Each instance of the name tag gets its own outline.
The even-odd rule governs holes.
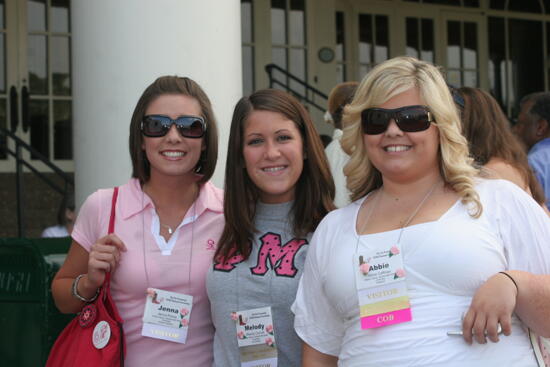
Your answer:
[[[271,307],[260,308],[240,311],[238,311],[232,316],[235,320],[236,324],[237,338],[242,367],[277,367],[277,354],[272,317]]]
[[[143,318],[142,335],[148,337],[184,344],[186,341],[191,311],[192,307],[193,297],[188,295],[165,291],[160,289],[148,288]]]
[[[402,255],[399,246],[393,246],[386,249],[369,253],[361,253],[355,254],[353,259],[360,310],[361,328],[367,329],[411,321],[412,317],[408,294],[406,286]]]

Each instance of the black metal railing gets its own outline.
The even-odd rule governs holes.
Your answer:
[[[48,158],[10,131],[0,126],[0,138],[4,136],[3,147],[0,146],[0,150],[15,158],[16,164],[16,191],[17,209],[18,237],[25,237],[25,231],[24,202],[23,193],[23,167],[25,167],[41,179],[53,189],[64,196],[67,195],[70,189],[74,189],[74,182],[73,178],[51,162]],[[60,185],[38,170],[34,165],[34,161],[38,161],[44,164],[49,168],[62,180],[63,184]],[[24,150],[29,152],[34,160],[29,162],[23,158],[22,154]],[[15,143],[15,150],[12,150],[9,146],[10,139]]]
[[[273,88],[278,86],[284,89],[288,92],[292,94],[304,104],[309,105],[323,112],[327,109],[326,108],[328,97],[325,93],[317,89],[298,77],[290,73],[286,70],[275,64],[269,64],[264,66],[269,78],[269,87]],[[293,81],[302,87],[303,91],[299,91],[291,87],[289,81]],[[276,73],[280,73],[283,77],[284,80],[277,78]]]

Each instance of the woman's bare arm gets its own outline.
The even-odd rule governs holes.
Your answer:
[[[506,275],[498,273],[489,278],[477,291],[463,322],[463,332],[465,341],[471,343],[474,339],[479,343],[486,343],[487,336],[493,343],[499,340],[497,331],[499,322],[504,335],[511,335],[511,317],[513,312],[531,329],[540,336],[550,337],[550,275],[537,275],[522,271],[510,270],[505,272],[514,280],[514,282]]]
[[[99,239],[91,248],[89,253],[77,242],[73,241],[70,248],[64,263],[52,281],[52,294],[56,305],[61,312],[66,313],[76,313],[83,307],[84,302],[74,297],[72,293],[72,285],[76,277],[81,274],[85,275],[78,281],[77,293],[84,298],[91,299],[96,293],[98,289],[103,283],[106,271],[114,271],[120,258],[120,252],[127,249],[116,235],[112,234]]]
[[[516,305],[515,311],[519,318],[532,330],[539,335],[545,337],[550,337],[550,275],[537,275],[522,271],[510,270],[506,272],[511,275],[518,285],[519,290]]]
[[[306,343],[303,343],[303,358],[302,367],[336,367],[337,365],[338,358],[334,356],[322,353],[313,348]]]
[[[74,280],[79,274],[86,274],[88,269],[88,252],[80,245],[77,242],[73,241],[63,265],[55,276],[52,282],[52,294],[56,305],[59,310],[64,313],[76,313],[81,309],[84,303],[73,296],[71,288]],[[85,277],[80,279],[79,284],[78,291],[80,295],[86,298],[92,298],[97,289],[86,289]]]
[[[498,158],[492,158],[484,167],[493,175],[491,176],[495,178],[499,178],[510,181],[520,187],[531,195],[528,184],[521,174],[519,170],[510,164]]]

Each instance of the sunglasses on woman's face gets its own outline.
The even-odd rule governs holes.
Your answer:
[[[425,130],[429,128],[431,123],[435,121],[427,106],[415,105],[413,106],[407,106],[395,109],[371,108],[363,110],[361,116],[362,129],[364,134],[373,135],[381,134],[386,131],[392,118],[402,132],[417,132]]]
[[[167,116],[161,115],[145,115],[141,124],[141,130],[144,135],[148,137],[161,137],[167,134],[173,124],[175,124],[177,129],[182,136],[188,138],[201,138],[205,133],[206,129],[206,125],[202,117],[194,116],[181,116],[174,120]]]

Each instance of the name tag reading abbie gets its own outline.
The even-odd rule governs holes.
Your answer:
[[[275,340],[271,309],[271,307],[260,308],[241,311],[238,311],[233,315],[236,322],[237,337],[242,367],[277,367],[277,350]]]
[[[406,286],[402,255],[397,245],[390,248],[370,253],[362,253],[354,254],[354,265],[357,289],[360,308],[361,328],[367,329],[411,321],[412,319],[410,304]]]
[[[153,288],[147,289],[147,296],[143,318],[142,335],[153,338],[184,344],[186,341],[192,305],[193,297],[188,295],[165,291]]]

